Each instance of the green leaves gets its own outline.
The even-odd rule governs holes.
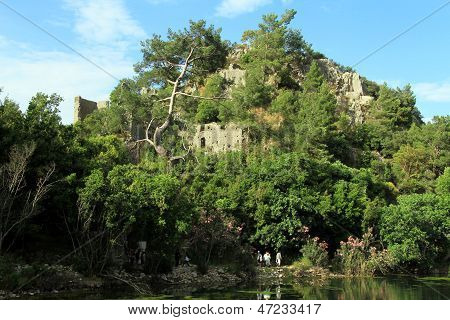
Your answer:
[[[394,153],[392,161],[394,172],[399,189],[405,193],[414,193],[429,192],[433,191],[436,182],[436,178],[443,174],[445,169],[450,161],[450,117],[435,117],[432,122],[420,126],[414,125],[407,131],[398,134],[395,142],[399,147],[398,151]]]
[[[383,212],[380,231],[382,239],[389,245],[389,249],[393,254],[399,263],[408,267],[418,267],[424,270],[431,268],[434,264],[439,262],[447,253],[450,243],[450,196],[447,194],[440,196],[432,194],[412,194],[398,197],[398,205],[392,205],[386,208]]]
[[[444,172],[444,174],[439,177],[436,181],[436,193],[441,195],[444,196],[450,194],[450,167],[447,167]]]
[[[319,92],[321,87],[325,80],[323,75],[317,62],[313,61],[308,72],[307,73],[305,77],[305,79],[302,84],[303,90],[305,92],[315,92]]]
[[[327,144],[331,144],[332,139],[335,134],[333,126],[336,120],[335,113],[337,105],[335,96],[331,92],[327,84],[323,82],[318,88],[314,87],[323,80],[311,78],[309,89],[310,91],[303,92],[300,96],[300,107],[295,124],[296,146],[297,150],[302,151],[317,158],[326,157],[328,153]]]
[[[168,220],[176,220],[179,214],[172,211],[177,207],[181,185],[176,177],[166,174],[162,174],[154,175],[144,169],[130,165],[116,166],[109,173],[107,178],[109,193],[104,199],[106,206],[106,215],[108,220],[117,219],[124,215],[134,216],[134,220],[143,220],[156,226],[162,227],[168,224]]]
[[[166,41],[161,36],[156,35],[152,38],[142,42],[143,61],[135,65],[135,70],[142,76],[147,76],[150,84],[154,84],[166,86],[169,84],[168,80],[174,81],[178,74],[179,65],[184,64],[185,60],[188,56],[191,49],[194,49],[192,66],[190,64],[186,77],[202,77],[220,68],[224,65],[229,48],[229,43],[222,40],[220,34],[222,29],[215,29],[214,26],[206,26],[204,19],[197,22],[190,21],[189,28],[175,32],[169,29]]]

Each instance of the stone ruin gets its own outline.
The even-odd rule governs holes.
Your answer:
[[[78,121],[82,120],[87,116],[96,110],[108,108],[109,106],[109,101],[99,101],[97,102],[84,99],[80,96],[76,96],[74,100],[74,123]]]
[[[343,72],[337,64],[328,59],[319,59],[317,61],[323,73],[335,92],[339,104],[344,107],[354,123],[360,123],[364,122],[364,118],[368,107],[374,98],[367,93],[361,77],[355,72]],[[245,128],[233,123],[222,125],[214,123],[202,124],[196,126],[196,131],[193,137],[186,136],[193,148],[215,153],[219,152],[234,151],[242,150],[247,144],[249,140],[248,134],[245,132]],[[75,97],[74,114],[74,122],[82,120],[88,115],[96,110],[106,108],[110,105],[108,101],[102,101],[96,102],[84,99],[81,96]],[[229,82],[228,94],[230,94],[230,89],[236,86],[245,85],[245,77],[246,71],[240,68],[238,64],[234,63],[230,63],[228,68],[220,70],[219,74]],[[134,140],[143,138],[144,134],[142,126],[133,123],[130,129],[131,139]],[[307,70],[303,70],[299,76],[298,80],[300,84]],[[155,93],[147,89],[142,89],[140,94],[153,94]]]
[[[191,146],[196,149],[201,149],[207,152],[213,152],[234,151],[241,150],[248,141],[248,137],[243,128],[235,124],[231,123],[224,125],[220,125],[216,123],[200,124],[196,126],[196,132],[190,142]],[[88,100],[78,96],[75,97],[74,110],[74,122],[80,121],[96,110],[107,108],[109,107],[109,101],[101,101],[97,102]],[[142,139],[144,136],[144,129],[139,125],[133,123],[131,130],[131,139],[134,140]]]
[[[230,151],[238,151],[244,148],[248,141],[248,135],[242,127],[233,123],[230,123],[226,125],[221,125],[213,122],[213,123],[197,125],[196,132],[192,141],[192,146],[196,149],[204,150],[206,152],[212,152],[214,153]]]

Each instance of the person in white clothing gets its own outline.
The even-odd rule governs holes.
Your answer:
[[[269,252],[266,252],[264,256],[265,265],[268,267],[271,265],[271,257]]]
[[[276,263],[279,268],[281,265],[281,258],[282,260],[281,252],[278,252],[276,255]]]
[[[263,262],[263,257],[260,251],[258,251],[257,254],[257,262],[260,267],[262,266]]]

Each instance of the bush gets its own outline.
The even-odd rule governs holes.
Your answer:
[[[242,272],[252,276],[256,274],[256,270],[255,261],[251,249],[248,245],[239,245],[233,249],[231,255],[233,259],[230,267],[232,272],[237,275],[241,274]]]
[[[308,257],[303,257],[299,259],[301,260],[296,261],[292,264],[292,268],[296,271],[300,272],[304,272],[310,269],[314,266],[310,259],[306,258]]]
[[[302,247],[301,252],[304,258],[308,259],[314,266],[321,267],[328,267],[328,253],[327,251],[328,245],[325,241],[319,242],[319,238],[316,237],[311,239],[307,239],[306,244]]]
[[[196,268],[197,272],[203,275],[207,274],[209,269],[209,264],[206,264],[203,260],[199,260],[198,265],[197,263]]]
[[[192,257],[192,260],[197,266],[198,271],[202,274],[207,273],[209,265],[215,262],[225,263],[228,259],[239,264],[244,261],[245,262],[246,257],[242,257],[246,254],[250,257],[249,260],[252,260],[250,252],[246,253],[241,244],[240,234],[243,228],[237,222],[235,218],[219,211],[209,212],[204,211],[200,213],[199,220],[194,224],[188,237],[189,251]]]
[[[5,290],[9,291],[17,289],[23,287],[23,289],[28,289],[32,287],[37,281],[32,281],[35,276],[41,272],[41,268],[35,265],[24,265],[19,263],[13,259],[7,256],[0,256],[0,290]]]
[[[369,230],[364,234],[362,239],[357,238],[350,236],[346,242],[342,241],[340,243],[340,247],[337,251],[334,262],[339,271],[347,275],[372,275],[378,272],[385,273],[395,264],[391,254],[386,250],[379,250],[374,246],[371,245],[374,239],[371,227]]]
[[[447,194],[440,195],[428,194],[413,194],[398,197],[398,205],[392,205],[384,209],[382,216],[380,233],[382,238],[388,245],[389,250],[393,255],[397,262],[407,268],[417,268],[424,271],[428,271],[435,265],[444,260],[450,246],[450,240],[448,236],[450,233],[450,218],[449,214],[450,206],[450,196]]]
[[[15,264],[13,264],[10,260],[5,257],[0,256],[0,290],[11,290],[15,289],[18,285],[19,281],[18,280],[18,276],[15,269]]]
[[[195,120],[199,123],[205,123],[216,122],[220,119],[218,119],[219,113],[219,108],[217,104],[217,102],[207,101],[201,101],[199,104],[196,116],[195,115]]]

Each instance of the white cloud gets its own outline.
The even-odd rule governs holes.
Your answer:
[[[71,123],[73,118],[73,100],[75,96],[80,95],[91,100],[103,100],[108,99],[109,93],[117,82],[112,78],[99,70],[81,58],[73,54],[60,52],[50,52],[34,50],[19,56],[0,54],[0,68],[2,72],[2,78],[0,84],[6,94],[21,105],[22,109],[26,109],[31,97],[37,92],[52,93],[58,93],[65,99],[60,107],[61,115],[64,123]],[[125,77],[132,74],[132,62],[122,58],[117,60],[112,57],[108,59],[105,55],[101,60],[102,66],[117,77]]]
[[[8,96],[19,103],[22,109],[26,108],[31,97],[38,91],[46,93],[58,93],[65,99],[60,107],[63,123],[71,123],[73,119],[73,100],[75,96],[80,95],[91,100],[105,100],[118,81],[74,53],[66,51],[62,46],[61,50],[51,51],[34,46],[28,43],[19,43],[0,35],[0,68],[1,72],[0,85]],[[74,43],[69,43],[72,47],[119,79],[132,76],[134,60],[129,58],[130,48],[136,48],[139,40],[143,40],[146,36],[144,31],[128,12],[122,0],[65,0],[67,7],[74,14],[74,21],[68,20],[70,27],[74,28],[78,37]]]
[[[218,16],[230,18],[246,13],[249,13],[254,11],[261,7],[272,3],[272,0],[223,0],[216,9],[216,15]]]
[[[8,39],[5,37],[1,35],[0,36],[0,48],[4,47],[8,47],[7,46],[9,43]]]
[[[74,11],[75,17],[75,31],[86,41],[98,43],[110,43],[121,42],[130,38],[141,39],[146,36],[145,31],[139,26],[138,22],[131,17],[126,8],[122,0],[64,0],[68,8]]]
[[[19,49],[24,50],[28,48],[28,46],[27,44],[15,41],[12,40],[2,35],[0,35],[0,48],[4,50],[8,50],[10,48],[15,48]]]
[[[438,83],[434,82],[425,82],[421,83],[417,83],[412,86],[414,91],[418,97],[425,101],[436,102],[450,102],[450,82],[442,82]]]

